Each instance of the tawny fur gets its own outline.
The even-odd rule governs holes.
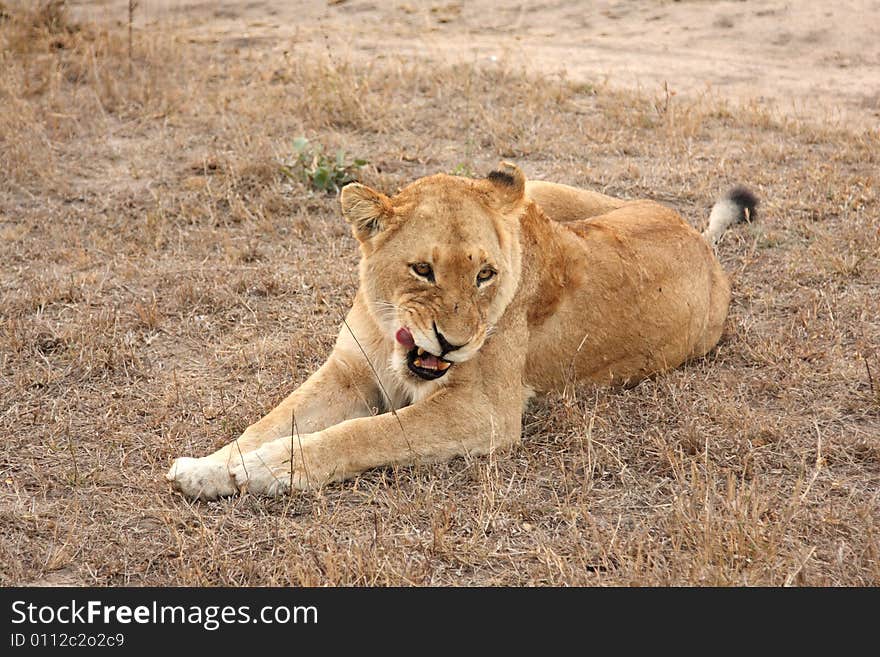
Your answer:
[[[392,198],[358,184],[344,188],[341,208],[361,246],[360,287],[329,360],[282,404],[228,445],[208,457],[177,459],[166,477],[187,496],[211,498],[243,491],[276,494],[350,478],[372,467],[441,460],[460,455],[484,453],[520,442],[523,401],[534,392],[558,390],[575,381],[628,385],[709,352],[720,338],[730,299],[728,281],[708,243],[674,211],[650,201],[626,202],[596,193],[544,182],[527,182],[519,169],[507,164],[502,173],[481,181],[441,175],[420,179]],[[434,382],[416,378],[406,367],[406,349],[395,340],[395,332],[406,325],[418,346],[439,355],[434,323],[449,342],[462,347],[445,356],[453,363],[446,375]],[[412,274],[413,262],[431,262],[437,279],[433,284]],[[478,286],[474,278],[487,265],[498,271],[490,283]]]

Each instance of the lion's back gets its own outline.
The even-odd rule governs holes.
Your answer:
[[[534,372],[538,389],[557,388],[579,378],[612,384],[630,382],[676,366],[688,359],[706,354],[718,341],[730,298],[727,278],[706,241],[673,210],[651,201],[628,202],[603,215],[557,225],[558,242],[566,254],[563,293],[553,310],[532,328],[529,372]]]

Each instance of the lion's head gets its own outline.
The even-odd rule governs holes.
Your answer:
[[[466,362],[478,352],[518,290],[521,268],[519,221],[525,207],[525,178],[517,167],[505,163],[500,171],[492,172],[486,179],[476,180],[440,174],[420,179],[391,198],[362,184],[350,184],[341,191],[342,211],[362,249],[360,269],[361,291],[374,320],[388,339],[395,341],[393,367],[411,382],[436,380],[446,375],[458,363]]]

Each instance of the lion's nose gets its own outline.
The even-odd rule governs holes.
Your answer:
[[[441,356],[449,352],[459,349],[466,345],[455,345],[449,342],[440,332],[437,327],[436,323],[433,323],[433,328],[434,332],[442,351]]]

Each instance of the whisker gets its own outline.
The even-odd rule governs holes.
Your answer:
[[[402,309],[398,305],[387,301],[381,300],[377,300],[372,302],[374,306],[380,306],[397,310]]]
[[[393,323],[398,320],[403,311],[401,307],[395,304],[382,300],[378,300],[371,303],[373,313],[380,319],[389,323]]]

